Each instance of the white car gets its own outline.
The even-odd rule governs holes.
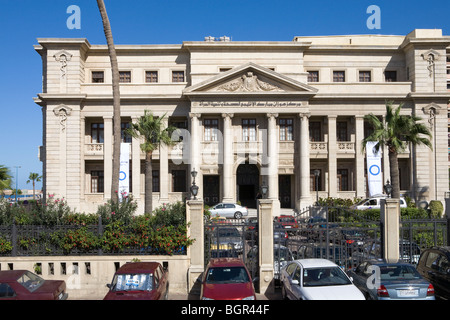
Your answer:
[[[384,197],[373,197],[371,198],[367,198],[362,200],[355,204],[350,207],[352,209],[362,210],[373,209],[380,209],[381,207],[381,199],[387,199]],[[407,206],[405,199],[401,197],[400,200],[400,208],[406,208]]]
[[[229,218],[233,218],[240,219],[244,216],[248,216],[248,212],[247,207],[244,207],[237,204],[231,203],[219,203],[209,209],[210,212],[212,217],[215,216],[219,216]]]
[[[284,299],[299,300],[365,300],[364,296],[358,288],[354,285],[352,281],[342,269],[334,263],[326,259],[299,259],[289,263],[281,270],[281,277],[282,295]]]

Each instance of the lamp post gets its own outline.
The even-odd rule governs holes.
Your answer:
[[[194,198],[193,199],[193,200],[197,200],[196,196],[197,196],[199,188],[195,183],[195,179],[197,175],[197,171],[195,171],[195,167],[192,172],[191,170],[191,175],[193,179],[192,186],[190,188],[191,193]]]
[[[263,183],[261,187],[261,194],[263,199],[266,199],[268,191],[268,187],[265,182],[264,180]]]
[[[320,170],[316,169],[317,170],[314,170],[315,181],[316,195],[316,205],[318,205],[318,183],[320,174]]]
[[[384,189],[389,198],[390,198],[393,190],[393,188],[388,179],[385,185],[384,184]]]
[[[15,202],[17,205],[17,199],[18,183],[18,168],[21,168],[21,166],[14,166],[15,169],[16,167],[16,174],[15,181],[16,179],[15,195]]]

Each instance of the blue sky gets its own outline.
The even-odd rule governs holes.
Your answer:
[[[189,1],[169,0],[105,0],[116,44],[179,44],[185,41],[202,41],[205,36],[229,36],[234,41],[290,41],[296,36],[355,34],[387,34],[404,35],[417,28],[442,29],[445,36],[450,34],[450,0],[436,0],[430,3],[417,0],[340,0],[318,0],[314,1],[290,0],[233,0],[221,1],[193,0]],[[1,120],[0,164],[9,167],[13,176],[17,173],[13,166],[18,166],[18,188],[31,189],[31,184],[25,184],[31,171],[42,174],[42,165],[38,158],[38,146],[42,145],[42,114],[39,106],[31,99],[41,92],[42,71],[40,58],[33,48],[37,38],[53,37],[78,38],[87,38],[91,44],[106,44],[96,0],[0,0],[0,39],[4,48],[0,51],[1,75],[0,79],[1,97]],[[66,12],[69,5],[77,5],[81,10],[81,29],[69,29],[66,22],[71,15]],[[381,29],[369,29],[366,24],[371,15],[366,12],[370,5],[377,5],[381,11]]]

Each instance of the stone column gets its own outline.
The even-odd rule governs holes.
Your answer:
[[[132,159],[132,188],[133,192],[132,192],[134,200],[139,200],[141,192],[141,157],[140,138],[132,138],[132,143],[131,147],[132,153],[131,157]],[[138,117],[132,117],[132,122],[135,123],[138,121]]]
[[[113,136],[113,122],[112,116],[104,116],[104,150],[103,148],[104,156],[104,199],[111,199],[112,170]]]
[[[81,151],[80,166],[80,200],[84,202],[86,190],[86,183],[85,162],[85,155],[86,151],[85,142],[85,130],[86,120],[84,116],[80,116],[80,126],[81,130],[80,135],[80,147]]]
[[[195,239],[194,243],[187,249],[187,254],[190,259],[190,263],[188,271],[188,292],[200,293],[200,289],[196,284],[197,278],[201,275],[204,270],[204,227],[203,210],[204,206],[202,200],[188,200],[186,203],[186,217],[187,223],[191,223],[188,229],[188,235],[191,239]]]
[[[278,116],[278,114],[272,113],[267,113],[268,123],[268,132],[267,136],[268,156],[267,172],[268,180],[268,199],[278,200],[279,193],[278,190],[278,139],[276,123],[276,119]]]
[[[191,172],[195,169],[197,172],[196,183],[199,187],[197,198],[203,198],[203,182],[201,170],[202,153],[201,146],[202,136],[199,129],[199,119],[202,114],[196,113],[190,113],[189,115],[191,119],[190,145],[190,171]],[[191,177],[190,173],[187,175]],[[188,184],[191,185],[192,181]]]
[[[337,148],[336,127],[336,121],[337,115],[329,115],[328,118],[328,191],[330,197],[337,197]]]
[[[274,252],[273,229],[273,199],[259,199],[257,205],[257,215],[259,223],[258,237],[259,245],[259,280],[259,293],[273,293],[275,288],[274,283]]]
[[[309,131],[309,121],[310,113],[300,113],[299,116],[301,120],[300,141],[300,193],[300,209],[311,204],[310,185],[310,154]]]
[[[169,168],[168,153],[169,147],[164,144],[160,144],[159,156],[160,164],[160,174],[159,172],[160,180],[160,203],[167,203],[169,200]],[[168,119],[164,117],[164,128],[168,127]]]
[[[399,236],[400,220],[400,200],[398,199],[386,198],[388,199],[382,199],[380,204],[381,212],[381,222],[382,244],[382,258],[389,262],[397,262],[400,256],[399,249],[399,242],[400,234]]]
[[[355,167],[356,173],[355,171],[356,181],[356,197],[365,198],[365,182],[364,165],[365,163],[364,158],[364,154],[362,151],[361,141],[364,139],[364,116],[360,115],[355,115],[355,132],[356,136],[355,141],[356,139],[355,146]]]
[[[222,202],[234,202],[233,181],[233,166],[234,162],[233,139],[232,119],[235,114],[229,113],[222,113],[223,123],[223,162],[222,166],[223,196]]]

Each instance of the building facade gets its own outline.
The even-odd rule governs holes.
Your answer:
[[[371,129],[363,117],[370,112],[384,118],[386,101],[394,101],[394,105],[404,104],[403,113],[421,116],[432,132],[433,149],[411,146],[399,155],[401,192],[416,200],[442,200],[449,187],[448,158],[445,145],[448,120],[446,111],[450,95],[447,82],[447,62],[450,50],[450,37],[443,36],[441,30],[415,30],[405,36],[362,35],[357,36],[295,37],[291,42],[238,42],[208,37],[204,41],[184,42],[180,45],[117,45],[120,78],[122,128],[126,128],[148,110],[157,116],[166,115],[167,123],[178,128],[173,146],[162,146],[153,155],[153,192],[154,206],[190,197],[191,171],[197,171],[196,184],[200,187],[198,196],[210,205],[223,201],[239,202],[253,208],[257,194],[263,184],[268,186],[268,198],[278,199],[280,207],[300,210],[314,202],[317,197],[361,198],[368,195],[366,159],[360,143]],[[110,61],[106,45],[92,45],[85,39],[39,39],[35,49],[43,59],[43,88],[34,100],[43,110],[43,142],[39,155],[43,165],[43,193],[65,198],[70,206],[81,212],[93,212],[111,196],[113,111]],[[139,204],[139,212],[143,212],[144,190],[144,155],[139,146],[140,141],[123,134],[122,141],[129,144],[130,176],[130,192]],[[386,150],[382,150],[382,166],[383,182],[389,180],[389,163]]]

